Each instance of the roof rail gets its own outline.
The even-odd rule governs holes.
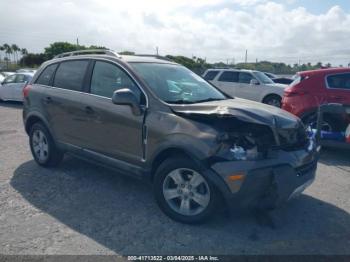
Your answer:
[[[55,56],[54,59],[59,58],[61,58],[71,56],[87,55],[92,54],[107,55],[114,56],[120,58],[122,57],[119,54],[112,50],[104,49],[87,49],[85,50],[81,50],[69,52],[62,53],[58,55]]]
[[[168,61],[172,61],[172,60],[166,57],[158,55],[148,54],[135,54],[134,56],[149,57],[153,57],[159,59]]]

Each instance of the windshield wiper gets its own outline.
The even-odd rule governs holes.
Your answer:
[[[175,100],[165,101],[166,103],[173,104],[192,104],[196,102],[192,101],[184,100],[179,99],[181,100]]]
[[[196,100],[198,101],[193,101],[193,103],[197,103],[208,102],[213,101],[226,100],[223,98],[206,98],[208,99]]]

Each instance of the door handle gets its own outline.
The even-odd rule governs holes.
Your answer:
[[[53,101],[51,97],[46,97],[44,100],[45,103],[48,104],[52,103],[52,101]]]
[[[92,107],[88,106],[85,107],[85,112],[88,114],[94,114],[94,109],[93,111]]]

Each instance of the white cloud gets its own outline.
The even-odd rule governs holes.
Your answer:
[[[243,60],[245,49],[248,49],[250,61],[265,59],[295,63],[301,58],[302,62],[330,61],[334,63],[350,63],[350,57],[344,57],[349,51],[350,15],[338,6],[334,6],[324,14],[316,15],[301,7],[290,10],[288,6],[265,0],[204,0],[198,1],[176,0],[164,1],[158,0],[138,1],[134,0],[122,1],[83,0],[69,1],[31,1],[19,0],[15,1],[5,0],[2,4],[2,12],[0,27],[0,42],[15,43],[32,51],[39,52],[52,41],[74,41],[78,35],[80,43],[102,45],[118,50],[131,50],[141,53],[153,53],[157,45],[160,49],[161,54],[176,54],[205,57],[211,61],[223,60],[235,58],[236,62]]]

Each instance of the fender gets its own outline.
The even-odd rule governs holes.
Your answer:
[[[40,111],[33,110],[29,112],[24,116],[24,121],[25,129],[28,135],[29,133],[29,125],[31,125],[31,119],[38,119],[42,122],[43,122],[45,126],[49,131],[52,137],[55,139],[55,137],[56,137],[54,132],[50,126],[49,123],[42,113],[38,112]]]

